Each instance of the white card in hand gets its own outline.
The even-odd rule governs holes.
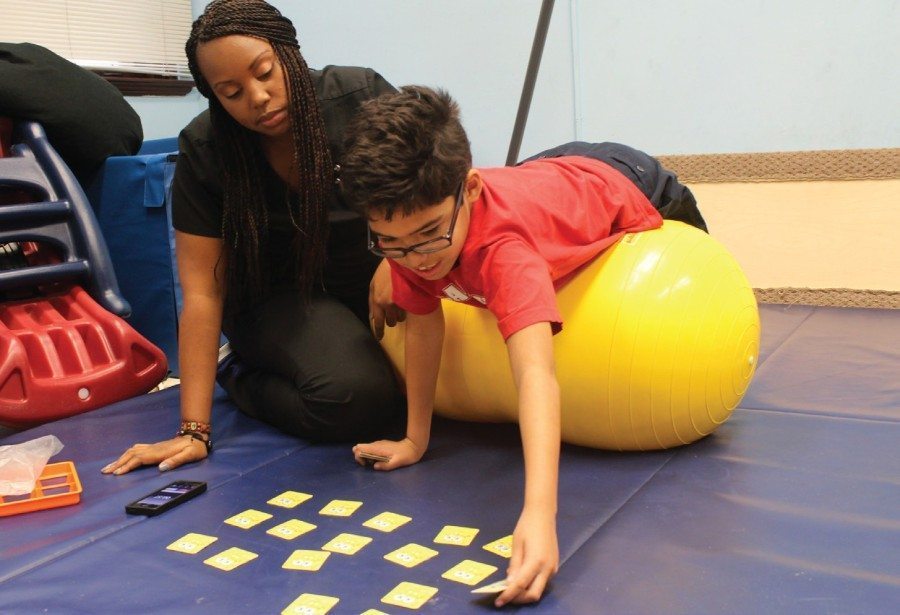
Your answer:
[[[471,590],[471,593],[476,594],[487,594],[500,593],[508,587],[508,583],[506,579],[505,579]]]

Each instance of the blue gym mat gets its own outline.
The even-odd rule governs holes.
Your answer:
[[[490,603],[473,597],[468,586],[442,578],[443,573],[466,558],[498,567],[485,583],[502,578],[507,561],[481,547],[511,533],[520,511],[523,474],[517,427],[436,420],[432,446],[421,464],[387,474],[356,466],[346,445],[314,445],[279,433],[239,413],[219,391],[214,408],[216,450],[207,461],[163,474],[152,467],[118,477],[100,475],[101,468],[132,443],[168,438],[178,422],[178,389],[169,389],[6,437],[0,444],[11,444],[54,433],[66,446],[54,460],[74,460],[84,488],[80,504],[0,519],[0,613],[170,613],[279,613],[304,592],[340,598],[330,613],[413,612],[380,602],[402,580],[439,589],[418,613],[490,613]],[[900,613],[900,311],[762,305],[762,351],[755,381],[732,418],[710,437],[679,449],[647,453],[611,453],[564,445],[561,465],[559,527],[561,566],[549,592],[536,607],[507,607],[504,611],[534,613]],[[175,479],[206,480],[209,492],[154,519],[125,515],[124,505]],[[369,537],[373,541],[352,557],[333,552],[318,573],[282,569],[294,549],[318,549],[343,531]],[[436,549],[439,555],[409,570],[385,560],[382,556],[410,542]],[[259,557],[228,573],[203,564],[204,560],[230,547],[251,551]],[[432,541],[445,524],[479,528],[470,546],[437,545]],[[219,538],[195,556],[167,550],[166,546],[191,531]],[[318,526],[291,542],[268,535],[266,530],[293,517]],[[386,510],[413,518],[390,534],[371,530],[361,523]],[[348,519],[319,515],[319,510],[332,499],[362,501],[362,506]],[[250,507],[273,516],[247,531],[223,522]],[[266,501],[288,489],[314,495],[292,510],[269,505]]]

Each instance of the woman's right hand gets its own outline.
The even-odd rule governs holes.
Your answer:
[[[144,465],[159,464],[159,471],[168,471],[187,463],[199,461],[207,457],[208,453],[206,445],[202,442],[189,436],[177,436],[171,439],[151,444],[136,444],[127,450],[116,460],[101,469],[101,473],[121,475]]]
[[[388,461],[377,461],[372,465],[375,470],[388,471],[417,463],[424,455],[427,445],[423,446],[416,445],[409,437],[399,441],[381,440],[365,444],[361,443],[353,447],[352,451],[357,462],[361,465],[366,465],[366,460],[360,457],[360,453],[368,453],[390,458]]]

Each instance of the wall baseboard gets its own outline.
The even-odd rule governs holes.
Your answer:
[[[688,183],[773,182],[877,180],[900,178],[900,148],[877,149],[796,151],[792,152],[736,153],[656,156],[664,166],[676,172],[680,181]]]
[[[822,289],[804,288],[756,288],[754,293],[759,303],[774,304],[822,306],[891,309],[900,309],[900,292],[890,291],[850,289],[844,288],[826,288]]]

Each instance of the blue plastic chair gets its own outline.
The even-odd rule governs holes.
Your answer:
[[[20,122],[16,126],[11,155],[0,159],[0,184],[20,189],[36,196],[38,201],[0,205],[0,244],[9,243],[35,242],[52,246],[61,257],[61,262],[0,271],[0,291],[29,286],[65,282],[81,285],[104,309],[125,319],[131,312],[129,304],[121,295],[106,245],[91,207],[80,185],[62,159],[50,144],[42,127],[35,122]]]

